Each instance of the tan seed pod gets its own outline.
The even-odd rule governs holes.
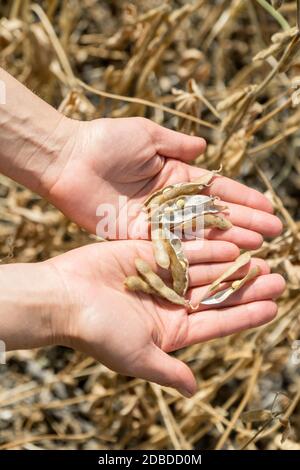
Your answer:
[[[221,230],[227,230],[231,228],[232,227],[232,223],[227,219],[223,217],[212,214],[205,214],[204,217],[204,227],[207,228],[217,228]]]
[[[180,230],[183,236],[186,235],[191,235],[187,231],[190,229],[197,231],[204,226],[204,216],[209,214],[213,214],[220,213],[226,210],[228,210],[228,206],[219,206],[214,204],[211,208],[209,205],[203,207],[203,212],[190,218],[188,218],[183,222],[171,225],[171,230]]]
[[[244,97],[237,102],[235,106],[230,109],[227,115],[223,120],[221,125],[221,129],[224,131],[229,129],[234,126],[235,123],[238,118],[239,120],[239,116],[244,113],[244,112],[248,107],[252,100],[257,87],[258,86],[254,85],[250,87],[249,88],[248,94],[247,92]]]
[[[170,265],[170,260],[168,252],[168,250],[165,238],[165,234],[163,229],[159,227],[151,230],[151,235],[154,254],[155,259],[158,265],[159,266],[164,269],[168,269]]]
[[[125,286],[128,290],[137,292],[138,291],[151,295],[156,293],[149,285],[148,283],[144,281],[141,277],[137,276],[130,276],[125,279],[124,284]]]
[[[200,185],[205,187],[209,185],[211,182],[214,176],[218,175],[222,170],[222,166],[219,166],[221,167],[217,170],[213,170],[204,174],[200,177],[193,181],[192,184],[196,184],[194,183],[200,184]]]
[[[181,224],[176,226],[176,229],[180,229],[184,236],[185,235],[189,235],[191,234],[187,231],[190,230],[196,231],[196,229],[203,228],[202,219],[203,221],[203,214],[200,215],[189,220]]]
[[[261,409],[259,410],[252,410],[242,413],[241,418],[244,423],[263,422],[268,420],[272,418],[272,414],[271,410]]]
[[[188,288],[189,281],[188,272],[189,265],[187,260],[183,252],[181,241],[178,239],[175,240],[175,236],[173,235],[174,238],[171,240],[167,240],[167,244],[170,261],[170,269],[173,281],[173,288],[176,293],[181,296],[185,295]]]
[[[185,205],[185,200],[181,198],[182,199],[178,199],[176,203],[177,208],[179,209],[183,209]]]
[[[234,291],[235,292],[240,289],[248,282],[258,276],[261,272],[261,270],[259,266],[255,266],[257,267],[252,268],[243,279],[234,281],[231,286]]]
[[[209,297],[204,298],[200,303],[204,305],[214,305],[222,303],[226,300],[233,294],[242,288],[245,284],[253,279],[258,276],[261,272],[260,267],[256,266],[255,268],[251,269],[248,273],[243,279],[233,282],[230,287],[220,291]]]
[[[163,204],[168,201],[176,198],[183,195],[190,195],[199,193],[203,188],[202,186],[197,183],[196,184],[192,183],[188,183],[180,185],[176,185],[166,188],[153,197],[152,197],[150,201],[148,200],[143,204],[149,209],[153,208],[157,208]]]
[[[155,192],[148,197],[144,203],[145,207],[149,209],[154,207],[158,207],[162,204],[173,199],[175,199],[181,196],[191,195],[200,193],[205,187],[209,186],[214,176],[220,172],[221,168],[219,170],[215,170],[206,173],[194,181],[187,183],[179,183],[172,185],[166,187],[162,189]]]
[[[218,288],[220,284],[231,276],[236,272],[242,267],[249,263],[251,259],[251,255],[249,252],[245,252],[236,259],[232,266],[231,266],[220,276],[209,286],[208,292],[210,292]]]
[[[255,85],[249,85],[240,90],[237,91],[231,94],[226,98],[218,103],[217,108],[219,112],[225,111],[231,108],[236,106],[244,97],[255,90]]]
[[[237,172],[246,154],[249,142],[249,138],[246,133],[245,128],[237,130],[239,131],[233,133],[229,139],[224,149],[223,158],[224,166],[226,170],[232,173]]]
[[[279,43],[284,45],[288,43],[290,39],[297,35],[298,31],[298,29],[297,27],[293,27],[283,32],[275,33],[271,38],[272,42],[275,43]]]
[[[181,296],[185,295],[186,292],[188,287],[188,266],[186,265],[182,262],[178,260],[175,253],[171,251],[170,255],[171,263],[170,267],[173,280],[173,288],[176,293]]]
[[[264,60],[272,55],[277,53],[278,52],[282,49],[282,44],[278,42],[276,42],[267,48],[262,50],[255,55],[252,60],[255,62],[260,60]]]
[[[202,195],[196,194],[198,195],[191,195],[179,196],[178,198],[172,199],[166,202],[159,207],[153,214],[151,218],[152,221],[155,220],[161,221],[167,218],[170,219],[171,216],[179,213],[180,214],[185,215],[190,210],[192,206],[196,206],[197,209],[209,203],[213,204],[217,197]],[[191,205],[191,201],[195,198],[197,199],[196,203],[195,200]],[[177,204],[179,200],[179,205],[184,207],[178,207]]]
[[[166,285],[163,281],[157,274],[153,272],[149,264],[145,261],[139,258],[135,259],[135,265],[138,272],[143,279],[153,290],[163,298],[169,301],[174,304],[182,306],[188,306],[188,302],[184,298],[180,296],[173,290]]]

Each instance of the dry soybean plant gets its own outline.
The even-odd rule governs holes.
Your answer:
[[[206,153],[195,161],[197,165],[212,171],[222,165],[224,174],[235,177],[265,193],[284,222],[284,233],[274,240],[265,242],[255,255],[266,259],[273,270],[285,276],[288,288],[280,300],[278,317],[268,325],[180,351],[177,356],[189,364],[198,378],[199,391],[191,400],[183,399],[175,391],[116,375],[90,358],[63,348],[9,353],[7,366],[0,367],[0,449],[102,449],[173,449],[209,448],[214,449],[300,449],[300,345],[300,293],[299,222],[300,168],[300,79],[299,34],[300,14],[299,1],[237,0],[141,0],[137,1],[51,0],[38,1],[2,0],[0,7],[0,65],[65,114],[74,118],[91,119],[98,117],[145,116],[168,127],[206,138],[209,144]],[[93,241],[93,237],[86,235],[43,200],[2,176],[0,182],[0,216],[1,259],[10,254],[13,245],[13,258],[8,262],[41,260]],[[151,292],[152,286],[138,277],[126,281]],[[169,259],[159,255],[157,261],[166,266]]]

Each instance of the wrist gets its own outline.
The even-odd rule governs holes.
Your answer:
[[[16,264],[4,265],[0,267],[0,298],[1,302],[0,321],[0,338],[6,345],[7,350],[34,348],[56,344],[65,344],[65,333],[68,329],[67,325],[70,312],[69,297],[54,270],[47,262],[32,264]]]
[[[52,125],[48,129],[34,151],[35,153],[30,158],[31,163],[29,167],[29,174],[33,174],[31,178],[27,178],[24,185],[51,201],[51,193],[52,189],[60,179],[60,177],[69,160],[76,139],[77,131],[80,122],[69,118],[61,114],[54,110],[56,114],[53,118]],[[30,186],[33,181],[35,186]]]
[[[76,324],[75,320],[78,314],[78,310],[76,302],[76,293],[72,294],[70,287],[64,278],[64,273],[56,266],[55,257],[42,263],[47,270],[49,278],[51,281],[51,295],[52,301],[48,307],[47,306],[50,328],[50,340],[49,344],[54,345],[59,345],[68,347],[72,347],[76,341],[77,337],[74,326]],[[53,298],[53,293],[56,298]]]
[[[6,95],[6,103],[0,105],[0,140],[1,144],[0,155],[0,172],[44,196],[48,193],[50,188],[59,177],[64,161],[64,156],[68,154],[68,147],[72,145],[72,139],[76,122],[64,116],[0,68],[0,80],[5,83]]]

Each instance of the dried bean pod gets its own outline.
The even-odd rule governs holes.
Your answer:
[[[255,62],[260,60],[264,60],[274,54],[275,54],[280,51],[282,47],[280,43],[278,42],[276,42],[267,48],[260,51],[253,57],[252,61]]]
[[[215,200],[219,200],[217,197],[202,195],[193,195],[191,196],[180,196],[176,198],[170,200],[160,206],[153,212],[152,216],[152,220],[165,221],[172,219],[172,217],[181,216],[192,210],[193,206],[197,206],[197,211],[201,212],[203,207],[208,205],[211,206],[213,205]],[[181,207],[178,207],[178,202],[180,202]]]
[[[298,27],[296,26],[294,27],[287,29],[289,30],[279,32],[272,35],[271,39],[273,43],[279,43],[284,45],[288,42],[295,36],[298,34]]]
[[[153,208],[157,208],[167,201],[171,200],[180,196],[199,193],[203,188],[200,184],[196,184],[188,187],[185,185],[175,186],[168,188],[164,190],[159,194],[151,199],[150,203],[145,203],[145,205],[149,210]]]
[[[144,281],[141,277],[137,276],[130,276],[125,279],[124,284],[127,289],[131,291],[139,291],[151,295],[156,293],[149,285],[148,283]]]
[[[170,268],[172,276],[173,282],[173,288],[176,293],[181,296],[185,295],[188,288],[189,280],[188,272],[189,264],[187,258],[185,257],[180,239],[173,234],[170,233],[171,240],[167,240],[168,244],[168,250],[170,261]]]
[[[227,230],[231,228],[232,224],[229,220],[222,217],[211,214],[208,214],[204,215],[204,227],[207,228],[217,228],[221,230]]]
[[[195,205],[200,206],[209,202],[220,199],[215,196],[204,195],[200,194],[194,195],[182,195],[168,201],[159,207],[160,212],[167,212],[170,210],[174,211],[177,210],[182,210],[183,208]]]
[[[155,292],[165,299],[169,301],[174,304],[187,307],[187,302],[184,298],[180,296],[173,290],[167,286],[157,274],[153,272],[149,264],[145,261],[139,258],[135,259],[135,265],[137,270],[140,275],[150,286]]]
[[[179,183],[172,185],[166,187],[151,194],[143,204],[149,209],[155,207],[157,207],[166,202],[177,197],[187,195],[197,194],[210,184],[213,178],[220,170],[208,172],[196,180],[190,183]]]
[[[242,267],[249,263],[251,259],[251,255],[249,252],[245,252],[236,259],[232,266],[231,266],[220,276],[209,286],[208,292],[210,292],[218,288],[220,284],[235,273]]]
[[[230,94],[230,96],[224,99],[217,104],[217,110],[218,112],[222,112],[230,108],[238,103],[244,97],[248,90],[246,87],[244,89],[236,91],[236,92]]]
[[[184,208],[185,204],[185,200],[183,198],[179,198],[176,202],[176,204],[177,208],[182,210]]]
[[[173,227],[171,228],[175,230],[175,231],[180,230],[183,236],[187,235],[187,231],[190,230],[197,231],[197,233],[201,227],[202,230],[203,226],[203,219],[204,215],[200,213],[200,215],[193,218],[184,222]]]
[[[168,252],[167,244],[165,238],[165,234],[163,229],[159,227],[158,227],[151,230],[151,235],[154,254],[155,259],[158,265],[164,269],[168,269],[170,265],[170,258]]]
[[[252,280],[261,274],[261,269],[259,266],[255,266],[255,267],[251,269],[243,279],[234,281],[232,284],[232,288],[234,289],[234,293],[235,292],[240,289],[248,282]]]
[[[187,210],[182,213],[181,216],[175,213],[173,224],[165,218],[163,220],[165,224],[170,222],[170,227],[173,231],[173,229],[184,229],[194,227],[196,227],[196,223],[203,217],[207,214],[218,214],[229,208],[225,206],[219,206],[212,204],[204,204],[201,208],[197,208],[190,210],[192,211]]]
[[[222,303],[226,300],[233,294],[239,290],[248,282],[249,282],[258,276],[261,272],[260,267],[256,266],[248,272],[248,273],[243,279],[239,280],[233,282],[230,287],[220,291],[213,295],[209,297],[202,300],[199,304],[208,305],[216,305]]]

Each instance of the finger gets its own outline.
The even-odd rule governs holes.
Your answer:
[[[236,259],[239,255],[240,251],[236,245],[232,243],[224,241],[209,241],[204,239],[200,240],[187,241],[183,243],[183,248],[190,265],[194,264],[205,263],[211,263],[231,261]]]
[[[139,366],[135,368],[134,372],[137,377],[168,387],[172,387],[178,390],[183,396],[190,397],[196,393],[197,385],[194,375],[188,366],[181,361],[169,355],[156,346],[151,344],[145,349],[142,360],[139,361]]]
[[[277,313],[277,306],[275,302],[269,300],[267,301],[260,301],[234,307],[231,307],[218,310],[211,310],[189,315],[189,330],[184,347],[189,345],[232,334],[243,330],[260,326],[274,319]]]
[[[147,125],[156,148],[157,153],[162,156],[187,161],[193,160],[205,151],[206,146],[206,142],[202,137],[191,136],[168,129],[150,121],[149,121]]]
[[[212,229],[204,229],[204,237],[209,240],[213,240],[224,241],[230,242],[238,246],[239,248],[249,250],[254,250],[260,248],[263,242],[263,238],[261,234],[241,227],[237,227],[233,226],[233,227],[225,231],[214,228]]]
[[[266,212],[273,213],[273,207],[269,200],[257,190],[250,188],[232,179],[221,176],[215,178],[212,184],[205,192],[208,194],[219,196],[222,200],[261,210]],[[196,179],[207,171],[193,166],[189,166],[185,169],[188,171],[190,181]]]
[[[260,275],[254,280],[248,283],[242,288],[232,295],[225,301],[219,304],[212,307],[215,309],[222,308],[264,300],[274,300],[282,294],[285,288],[285,282],[282,276],[278,274],[269,274],[267,275]],[[200,287],[202,288],[195,288],[190,291],[190,298],[193,305],[197,305],[199,301],[206,293],[206,288]],[[209,310],[212,306],[204,305],[200,305],[198,311]],[[228,283],[224,283],[224,288],[229,287]]]
[[[190,287],[195,287],[210,284],[226,271],[233,263],[228,262],[226,263],[215,263],[211,264],[209,263],[202,265],[194,265],[190,266],[189,271]],[[254,268],[255,266],[259,266],[262,274],[269,274],[270,270],[269,266],[265,261],[258,258],[253,258],[247,265],[241,268],[226,280],[231,281],[243,278],[249,270]]]
[[[243,227],[261,234],[264,236],[273,237],[280,235],[282,231],[283,225],[279,218],[271,214],[267,213],[263,211],[232,203],[222,202],[220,200],[219,204],[223,204],[228,206],[229,210],[228,218],[232,223],[235,226]]]

